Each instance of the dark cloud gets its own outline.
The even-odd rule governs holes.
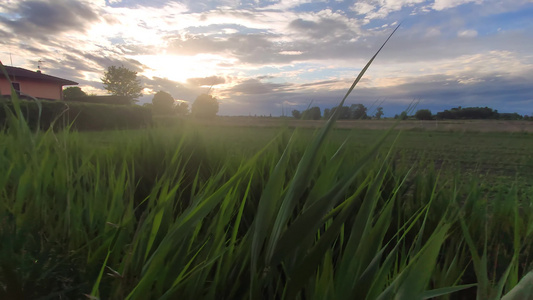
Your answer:
[[[374,88],[356,87],[347,100],[345,106],[360,102],[370,108],[378,99],[384,99],[382,105],[386,116],[393,116],[400,113],[408,107],[412,101],[421,101],[416,108],[423,109],[429,109],[435,112],[459,106],[467,107],[472,106],[490,107],[501,112],[516,112],[520,114],[533,115],[533,91],[527,78],[521,77],[508,78],[496,76],[489,76],[482,78],[476,83],[462,84],[455,78],[443,75],[437,75],[413,78],[407,83],[395,86]],[[227,93],[232,102],[221,104],[221,113],[233,115],[246,115],[250,114],[265,115],[280,115],[283,106],[287,115],[293,109],[305,110],[311,102],[322,109],[336,106],[343,97],[351,83],[346,81],[341,82],[346,85],[346,89],[326,90],[320,88],[310,92],[307,88],[313,86],[319,88],[321,84],[337,83],[333,81],[321,81],[309,84],[291,85],[289,89],[281,88],[265,88],[262,83],[249,81],[236,90],[244,90],[248,93]],[[257,93],[258,90],[265,93]]]
[[[263,94],[277,93],[281,91],[288,91],[291,85],[289,84],[265,83],[261,82],[259,79],[255,79],[251,78],[253,79],[248,79],[238,84],[227,90],[231,94],[235,93],[240,94],[252,95]]]
[[[124,57],[118,56],[113,57],[109,56],[101,55],[90,54],[86,54],[83,56],[87,59],[97,63],[99,65],[104,69],[106,69],[111,66],[122,66],[127,68],[130,70],[137,72],[141,72],[148,67],[138,61],[134,59],[129,59]]]
[[[297,31],[312,38],[319,39],[329,39],[339,35],[343,36],[350,32],[345,22],[339,20],[328,18],[321,18],[318,22],[299,19],[294,20],[290,23],[289,28]]]
[[[266,60],[272,60],[272,55],[280,51],[271,40],[275,36],[266,34],[233,34],[226,38],[215,38],[203,35],[189,36],[182,40],[175,40],[169,44],[169,52],[181,55],[195,55],[201,53],[209,53],[230,54],[238,58],[244,62],[260,62]],[[264,59],[257,59],[262,57]]]
[[[84,3],[78,1],[56,0],[51,1],[21,1],[10,14],[12,17],[10,18],[5,15],[0,17],[0,23],[9,28],[14,32],[21,35],[38,39],[45,39],[49,36],[68,31],[72,31],[83,32],[88,25],[99,20],[97,12],[93,11],[93,8]]]
[[[225,78],[224,77],[216,76],[209,76],[211,77],[195,78],[191,78],[187,79],[187,83],[188,83],[195,86],[210,86],[222,84],[226,82]]]
[[[142,81],[145,87],[149,88],[155,91],[163,91],[167,92],[172,95],[175,99],[179,99],[184,100],[191,102],[195,100],[197,96],[208,91],[206,88],[199,87],[197,86],[187,85],[174,81],[170,80],[166,78],[155,77],[152,79],[144,77]],[[149,101],[151,101],[151,96],[144,96],[149,98]]]
[[[301,87],[319,87],[325,85],[337,83],[340,81],[338,80],[323,80],[325,81],[321,81],[309,83],[298,85]],[[348,82],[347,80],[346,82]]]

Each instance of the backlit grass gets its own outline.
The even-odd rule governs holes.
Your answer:
[[[476,179],[461,177],[461,170],[449,176],[434,165],[405,160],[395,147],[403,138],[392,131],[380,133],[371,143],[363,143],[355,133],[347,143],[331,143],[336,116],[310,136],[301,131],[279,130],[262,147],[237,149],[242,135],[224,141],[206,138],[201,127],[183,126],[173,131],[155,129],[112,133],[103,138],[70,131],[31,131],[17,108],[17,97],[13,94],[14,112],[9,115],[10,124],[0,144],[0,299],[51,298],[148,299],[400,299],[460,298],[497,299],[514,288],[508,299],[523,299],[529,285],[519,282],[531,269],[530,249],[533,230],[531,188],[512,183],[488,190]],[[369,63],[355,81],[347,96],[368,67]]]

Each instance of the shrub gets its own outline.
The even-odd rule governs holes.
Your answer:
[[[199,118],[210,118],[215,117],[218,112],[219,108],[218,101],[213,96],[206,94],[202,94],[196,98],[192,105],[192,116]]]
[[[63,99],[67,101],[68,101],[71,99],[79,97],[86,97],[87,95],[80,87],[74,86],[72,87],[68,87],[63,90]]]
[[[62,128],[71,124],[73,128],[81,131],[86,130],[129,129],[140,128],[151,124],[151,109],[139,106],[124,106],[84,103],[51,101],[40,101],[41,107],[41,111],[39,114],[39,106],[37,102],[33,101],[21,101],[21,109],[24,116],[30,127],[35,130],[38,127],[42,129],[47,129],[52,126],[55,128]],[[0,126],[5,126],[6,122],[6,109],[13,111],[13,106],[11,102],[3,100],[0,110]]]
[[[131,105],[132,101],[131,97],[125,96],[109,95],[105,95],[103,96],[83,96],[77,97],[65,98],[66,101],[73,102],[77,102],[92,103],[98,104],[121,105]]]
[[[172,114],[174,111],[175,100],[174,99],[170,94],[164,91],[158,91],[154,96],[152,100],[153,109],[154,113],[156,112],[160,114]]]
[[[431,120],[432,118],[432,114],[430,110],[426,109],[420,109],[422,110],[418,110],[415,114],[415,118],[419,120]]]

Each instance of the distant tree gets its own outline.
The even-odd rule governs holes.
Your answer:
[[[407,113],[408,112],[404,111],[399,115],[400,120],[406,120],[408,117]]]
[[[367,108],[362,104],[352,104],[350,107],[350,118],[353,119],[366,119],[368,118],[367,113]]]
[[[80,87],[74,86],[76,87],[68,87],[63,90],[63,98],[66,102],[67,101],[70,99],[74,98],[87,96],[87,95]]]
[[[327,108],[325,110],[324,108],[323,118],[325,119],[329,119],[331,116],[331,110]]]
[[[384,114],[383,112],[383,108],[382,107],[378,107],[376,112],[375,117],[376,119],[380,120],[381,118]]]
[[[523,116],[517,113],[499,113],[499,119],[502,120],[523,120],[524,118]]]
[[[331,109],[331,114],[333,114],[337,112],[338,116],[338,119],[349,119],[351,116],[350,112],[350,108],[346,106],[342,106],[340,107],[335,107]]]
[[[321,111],[319,107],[311,107],[303,112],[301,116],[303,119],[310,120],[319,120],[321,117]]]
[[[418,110],[415,114],[415,118],[419,120],[431,120],[432,118],[432,114],[430,110],[426,109],[420,109],[422,110]]]
[[[450,110],[446,110],[442,112],[438,112],[436,115],[436,119],[497,119],[500,117],[498,111],[487,107],[469,107],[463,108],[460,106]]]
[[[189,105],[185,102],[179,102],[179,103],[175,105],[174,110],[176,114],[181,115],[185,115],[189,113]]]
[[[206,118],[215,117],[219,109],[219,105],[217,100],[213,96],[206,94],[202,94],[196,98],[192,105],[192,115],[197,118]]]
[[[154,96],[152,100],[153,107],[153,111],[156,113],[163,114],[171,114],[173,113],[175,101],[173,97],[168,93],[164,91],[158,91]]]
[[[296,119],[301,119],[302,115],[301,117],[301,112],[298,110],[292,110],[292,112],[291,112],[293,117]]]
[[[142,88],[140,81],[137,77],[137,72],[128,69],[122,66],[120,67],[110,66],[104,74],[104,75],[101,79],[103,83],[105,89],[109,91],[112,95],[125,96],[130,97],[134,103],[138,100],[135,99],[138,98],[143,94],[141,94]]]

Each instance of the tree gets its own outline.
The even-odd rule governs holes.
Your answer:
[[[153,111],[157,113],[164,114],[169,114],[173,113],[174,107],[175,102],[173,97],[168,93],[163,91],[158,91],[154,96],[152,100],[153,107]]]
[[[292,110],[292,116],[296,119],[301,119],[301,112],[297,110]]]
[[[130,97],[134,101],[141,96],[142,87],[138,78],[137,80],[137,72],[128,69],[122,66],[120,67],[110,66],[101,79],[103,83],[105,89],[109,91],[112,95],[125,96]]]
[[[343,119],[349,119],[350,117],[350,108],[346,106],[342,106],[340,107],[334,107],[330,110],[330,114],[332,115],[335,113],[339,114],[338,115],[338,119],[342,120]]]
[[[303,112],[301,117],[304,119],[309,120],[319,120],[321,117],[321,111],[319,107],[311,107]]]
[[[430,110],[426,109],[420,109],[422,110],[418,110],[415,114],[415,118],[419,120],[431,120],[432,118],[432,114]]]
[[[87,94],[79,87],[68,87],[63,90],[63,99],[66,101],[71,100],[69,99],[87,96]]]
[[[380,120],[384,113],[383,114],[383,109],[382,107],[378,107],[376,112],[375,117],[376,119]]]
[[[367,119],[368,117],[366,111],[367,113],[367,108],[362,104],[352,104],[350,107],[350,111],[351,119]]]
[[[184,115],[188,114],[189,110],[189,105],[185,102],[179,102],[178,104],[174,106],[174,110],[176,114],[180,115]]]
[[[331,116],[331,110],[329,108],[325,108],[327,109],[324,109],[323,118],[325,119],[329,119]]]
[[[407,120],[408,116],[406,111],[402,111],[399,117],[401,121],[402,120]]]
[[[215,117],[219,109],[219,105],[217,100],[213,96],[206,94],[202,94],[196,98],[192,105],[192,116],[199,118],[206,118]]]

